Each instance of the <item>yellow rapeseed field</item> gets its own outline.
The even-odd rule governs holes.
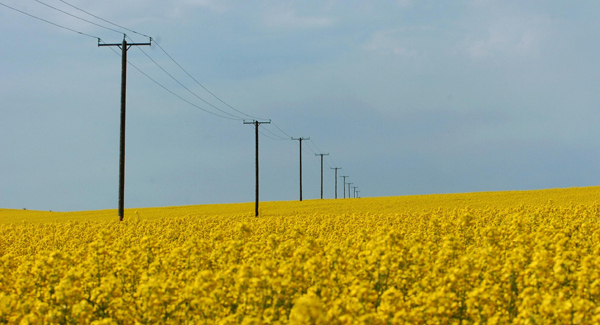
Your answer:
[[[253,204],[242,204],[133,209],[126,210],[125,221],[119,223],[115,210],[64,213],[15,210],[0,210],[0,323],[19,324],[594,324],[600,323],[600,203],[600,187],[532,191],[483,193],[262,203],[260,218],[253,217]]]

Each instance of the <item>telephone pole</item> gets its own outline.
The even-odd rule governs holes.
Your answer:
[[[306,138],[302,137],[298,138],[293,138],[293,137],[290,139],[294,140],[298,140],[299,142],[299,166],[299,184],[300,190],[299,188],[300,195],[300,199],[298,200],[302,201],[302,141],[305,140],[310,140],[310,137]]]
[[[335,199],[337,199],[337,188],[338,190],[337,181],[337,173],[338,169],[343,169],[340,167],[335,167],[331,168],[330,166],[330,169],[334,169],[335,171]]]
[[[346,178],[350,176],[339,176],[344,179],[343,189],[344,193],[344,199],[346,198],[346,194],[345,196],[346,190],[345,192],[346,184]]]
[[[100,44],[100,38],[98,41],[98,46],[117,46],[121,48],[122,52],[122,65],[121,88],[121,104],[120,127],[120,148],[119,171],[119,197],[118,208],[119,220],[122,221],[124,217],[124,187],[125,183],[124,179],[125,173],[125,137],[126,115],[126,79],[127,57],[127,50],[132,46],[150,46],[152,40],[150,37],[150,42],[146,43],[127,43],[125,34],[122,43],[110,44]]]
[[[356,191],[356,194],[357,198],[360,198],[360,194],[359,196],[360,191]]]
[[[354,193],[353,197],[356,198],[356,189],[359,187],[356,186],[351,187],[354,189]]]
[[[320,156],[321,158],[321,199],[323,199],[323,156],[330,155],[327,153],[324,154],[322,153],[318,154],[315,154],[315,156]]]
[[[256,175],[255,188],[255,216],[258,217],[259,213],[259,124],[270,124],[272,121],[260,121],[254,120],[252,121],[243,121],[244,124],[253,124],[255,127],[255,171]]]
[[[350,189],[350,185],[354,184],[355,183],[347,183],[348,187],[348,198],[350,198],[351,193]]]

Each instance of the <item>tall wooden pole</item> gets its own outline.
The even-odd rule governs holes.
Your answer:
[[[119,220],[122,221],[124,217],[124,199],[125,177],[125,138],[126,116],[126,96],[127,50],[132,46],[151,46],[151,38],[149,43],[127,43],[125,34],[122,43],[118,44],[100,44],[100,39],[98,42],[98,46],[117,46],[121,48],[122,52],[122,65],[121,88],[121,102],[120,123],[120,143],[119,166],[119,193],[118,210]]]
[[[315,156],[320,156],[321,158],[321,199],[323,199],[323,156],[330,155],[327,153],[325,154],[321,153],[319,154],[315,154]]]
[[[293,138],[293,137],[290,139],[294,140],[298,140],[299,142],[299,200],[301,201],[303,200],[302,191],[303,193],[302,186],[302,141],[305,140],[310,140],[310,137],[306,138],[302,137],[298,138]]]
[[[267,124],[271,123],[270,121],[266,122],[260,122],[255,120],[251,122],[244,121],[243,124],[253,124],[255,127],[255,177],[256,175],[255,182],[255,216],[258,217],[259,213],[259,124]]]
[[[338,187],[337,182],[337,173],[338,169],[343,169],[340,167],[332,167],[329,169],[334,169],[335,171],[335,199],[337,199],[337,191]]]
[[[339,176],[344,179],[343,183],[343,187],[344,199],[346,198],[346,193],[345,195],[346,191],[345,192],[346,184],[346,178],[350,176]]]

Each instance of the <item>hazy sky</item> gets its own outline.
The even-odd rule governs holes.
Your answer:
[[[320,197],[320,161],[313,152],[330,152],[325,161],[325,197],[334,197],[334,174],[330,167],[341,166],[340,175],[349,175],[364,196],[378,196],[587,186],[600,184],[600,60],[600,1],[497,1],[475,0],[453,1],[243,1],[239,0],[119,1],[66,0],[69,3],[122,26],[152,36],[189,73],[223,101],[249,115],[271,119],[289,135],[314,139],[303,143],[304,199]],[[107,47],[97,47],[97,40],[58,28],[0,5],[0,207],[63,211],[117,208],[118,194],[119,120],[121,59]],[[180,100],[129,65],[127,99],[126,207],[164,206],[254,201],[254,129],[241,121],[218,118]],[[298,141],[274,140],[260,135],[261,201],[298,199]],[[123,35],[73,18],[33,0],[0,0],[3,4],[115,44],[121,42]],[[173,92],[200,107],[219,113],[184,89],[150,61],[138,47],[128,50],[129,61]],[[213,105],[239,116],[196,84],[155,45],[142,49],[189,89]],[[76,10],[59,0],[42,0],[46,4],[115,29],[122,30]],[[262,125],[265,135],[288,137],[273,126]],[[135,42],[147,42],[146,37],[126,32]],[[342,196],[341,178],[338,195]]]

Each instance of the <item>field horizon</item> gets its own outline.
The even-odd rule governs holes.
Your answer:
[[[426,205],[427,209],[450,208],[481,207],[483,201],[487,205],[491,204],[498,207],[505,207],[522,204],[535,205],[544,204],[551,199],[555,204],[562,205],[571,203],[580,204],[591,204],[599,199],[596,194],[600,194],[600,186],[588,186],[584,187],[552,188],[547,189],[446,193],[355,198],[345,199],[341,198],[313,199],[285,201],[264,201],[259,204],[261,216],[276,215],[290,209],[292,213],[299,214],[319,208],[324,212],[331,211],[346,213],[350,213],[354,210],[361,210],[371,205],[378,205],[377,211],[381,213],[388,213],[396,211],[419,212]],[[171,215],[202,215],[206,216],[223,215],[236,215],[253,216],[254,202],[244,202],[240,203],[224,203],[172,206],[125,208],[125,219],[134,217],[145,219],[154,219],[161,218],[164,213]],[[4,224],[28,222],[57,222],[95,220],[109,221],[117,219],[117,209],[88,210],[63,212],[55,211],[20,209],[8,209],[0,208],[0,223]],[[381,201],[385,201],[385,205],[377,204]]]

